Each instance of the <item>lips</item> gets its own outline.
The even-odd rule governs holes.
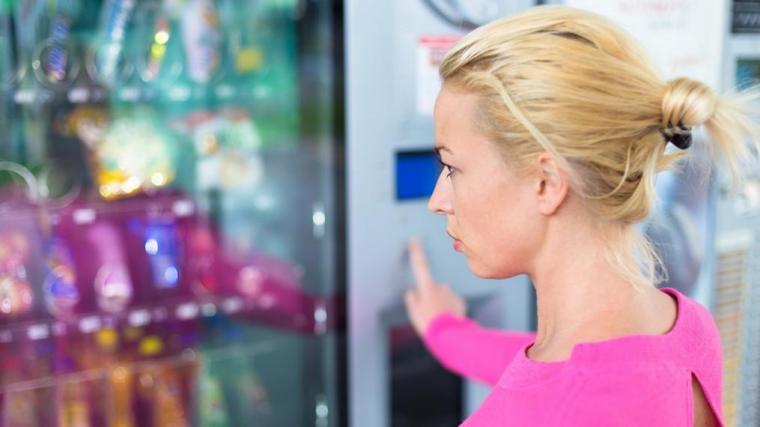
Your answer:
[[[455,235],[448,230],[447,229],[447,233],[454,241],[453,245],[455,251],[460,252],[461,250],[462,243],[461,242]]]

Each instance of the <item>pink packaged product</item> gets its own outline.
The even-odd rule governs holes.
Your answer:
[[[134,282],[140,286],[140,301],[170,300],[190,296],[191,292],[185,259],[187,248],[185,232],[188,223],[194,220],[196,214],[194,202],[173,191],[166,191],[148,196],[144,195],[128,200],[110,202],[112,217],[125,237],[125,249]]]
[[[80,199],[55,213],[52,231],[50,258],[49,263],[60,269],[60,265],[73,266],[73,286],[77,288],[76,292],[65,286],[58,286],[67,291],[55,296],[58,302],[49,304],[55,313],[61,313],[60,306],[74,305],[66,312],[87,313],[98,311],[115,314],[124,311],[135,299],[135,288],[128,268],[123,239],[117,226],[103,212],[103,207],[96,202]],[[60,261],[67,258],[65,265]],[[48,285],[48,289],[54,289],[52,285]]]
[[[129,264],[137,282],[154,298],[164,298],[179,297],[186,293],[186,280],[182,263],[182,255],[183,249],[177,222],[171,215],[153,214],[138,214],[125,220],[127,250],[129,255]]]
[[[129,272],[121,238],[116,227],[112,224],[104,221],[94,225],[87,230],[87,237],[89,241],[99,254],[99,260],[93,283],[97,305],[99,309],[111,313],[117,313],[125,310],[132,300],[134,287]]]
[[[233,293],[247,302],[249,309],[244,315],[253,320],[277,327],[307,333],[314,332],[314,312],[316,297],[304,292],[301,283],[301,273],[297,267],[289,263],[262,253],[250,253],[245,255],[220,257],[218,264],[219,279],[220,283],[229,283],[234,285]]]
[[[33,319],[41,314],[41,296],[38,288],[43,274],[40,219],[39,210],[20,194],[5,192],[0,195],[0,323],[15,320]]]
[[[70,319],[74,314],[81,300],[80,293],[80,284],[77,278],[73,257],[66,241],[53,235],[47,241],[45,247],[45,271],[42,288],[46,308],[51,314],[60,319]]]
[[[197,295],[217,295],[223,293],[225,289],[219,279],[217,272],[220,256],[218,243],[210,227],[201,223],[192,223],[182,228],[183,240],[185,244],[184,263],[186,267],[186,273],[192,292]]]
[[[31,311],[35,300],[27,266],[31,252],[31,244],[28,237],[19,231],[9,230],[0,231],[0,316],[7,318],[18,318]]]

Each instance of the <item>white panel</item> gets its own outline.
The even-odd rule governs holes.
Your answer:
[[[566,5],[586,9],[608,17],[628,31],[643,47],[666,79],[682,76],[694,78],[714,87],[719,87],[721,83],[721,71],[723,44],[726,27],[726,0],[637,1],[627,0],[565,0]]]

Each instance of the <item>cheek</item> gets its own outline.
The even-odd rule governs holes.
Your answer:
[[[468,262],[474,274],[486,278],[501,278],[510,277],[524,272],[525,268],[532,256],[537,236],[535,229],[536,216],[532,215],[529,200],[520,192],[510,188],[503,188],[488,192],[471,192],[460,196],[460,208],[457,214],[457,224],[469,251]]]
[[[478,185],[472,185],[464,191],[459,191],[459,188],[455,187],[453,200],[456,207],[455,212],[462,232],[470,233],[480,239],[499,242],[504,235],[513,233],[515,228],[520,229],[519,224],[524,221],[527,208],[525,203],[526,199],[517,189],[507,186],[484,182],[479,182]]]

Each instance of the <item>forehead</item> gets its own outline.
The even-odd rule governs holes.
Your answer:
[[[436,145],[442,153],[448,154],[447,160],[456,162],[455,166],[464,167],[474,164],[479,165],[478,170],[486,171],[491,174],[497,170],[509,169],[503,153],[498,144],[479,128],[478,111],[480,98],[476,95],[456,88],[452,89],[444,85],[437,98],[434,113]]]
[[[435,130],[439,145],[450,147],[475,140],[484,140],[485,138],[477,128],[476,118],[478,102],[478,96],[458,89],[453,89],[444,85],[437,97],[434,112]]]
[[[434,116],[436,120],[441,119],[453,119],[460,118],[468,121],[473,118],[476,111],[478,96],[472,93],[459,88],[448,85],[443,85],[437,96],[434,111]],[[460,117],[463,115],[467,117]]]

